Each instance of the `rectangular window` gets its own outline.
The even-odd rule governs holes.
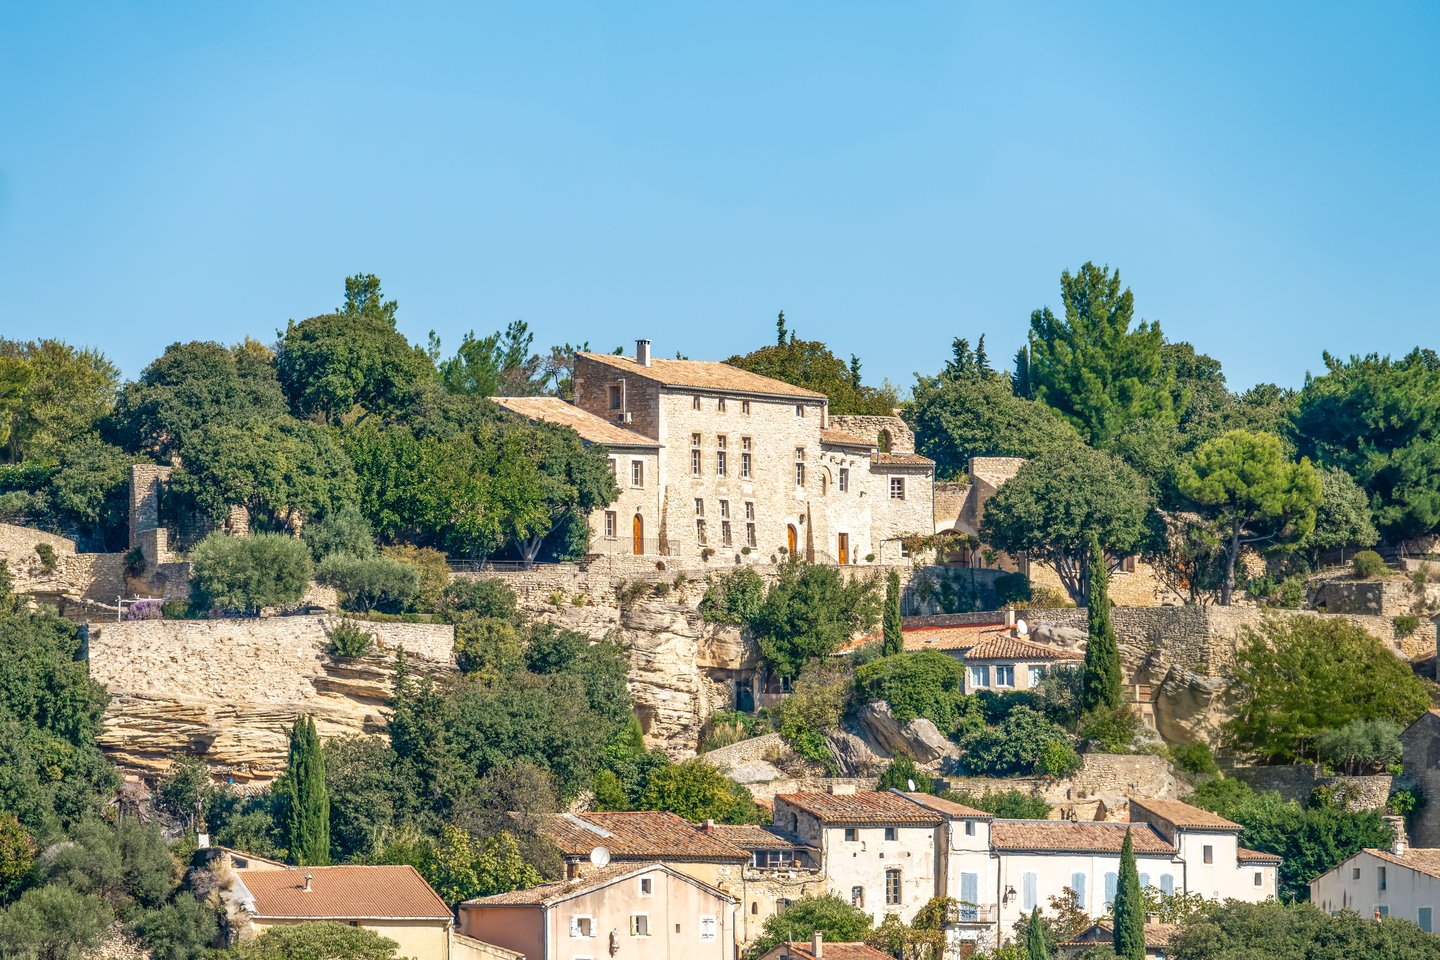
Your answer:
[[[838,469],[838,492],[843,493],[848,492],[849,470],[843,467]]]
[[[754,502],[745,502],[745,519],[752,522],[755,518]]]
[[[717,917],[710,915],[703,915],[699,917],[700,942],[715,942],[718,937],[718,926]]]
[[[644,462],[640,460],[632,460],[631,467],[631,483],[633,487],[643,487],[644,483]]]
[[[701,399],[699,395],[692,397],[692,410],[699,411],[701,408]]]
[[[858,830],[855,828],[845,828],[844,835],[844,839],[847,841],[855,841],[858,837]]]
[[[1139,884],[1142,891],[1150,886],[1148,873],[1139,873]]]
[[[1433,914],[1432,908],[1427,906],[1418,908],[1417,915],[1417,924],[1424,932],[1432,932]]]
[[[1162,874],[1160,878],[1160,887],[1162,894],[1169,896],[1173,896],[1175,888],[1175,883],[1173,875],[1167,874]]]
[[[966,836],[975,836],[976,832],[975,823],[973,820],[966,820],[964,823],[964,832]]]
[[[851,889],[851,905],[858,908],[864,908],[864,888],[861,886],[853,886]]]
[[[1254,874],[1253,879],[1253,884],[1258,887],[1263,886],[1263,873],[1257,870]]]
[[[729,520],[721,520],[721,529],[722,545],[727,546],[732,546],[732,528]]]
[[[1045,676],[1046,670],[1044,666],[1032,665],[1028,667],[1028,687],[1033,688],[1038,687]]]
[[[901,870],[897,868],[886,869],[885,880],[885,899],[887,905],[900,905],[902,901],[902,881]]]
[[[617,515],[615,511],[606,511],[604,517],[604,535],[606,539],[615,539],[617,535]]]
[[[795,453],[795,481],[797,487],[803,487],[805,483],[805,452],[804,448],[796,448]]]
[[[746,544],[751,547],[757,546],[756,528],[754,523],[746,523]]]
[[[741,412],[745,415],[749,415],[751,411],[750,406],[750,400],[742,400]]]
[[[1022,876],[1022,908],[1027,913],[1033,911],[1038,903],[1037,889],[1038,885],[1038,875],[1033,872],[1024,872]]]
[[[717,475],[723,477],[727,475],[727,469],[728,455],[726,447],[726,438],[723,434],[716,437],[717,452],[716,457]]]
[[[897,828],[893,827],[885,827],[884,838],[887,841],[893,841],[897,839]]]
[[[701,498],[694,498],[695,515],[698,517],[705,517],[704,506],[704,500]]]
[[[648,937],[650,934],[648,918],[648,914],[633,914],[630,919],[630,931],[632,936],[644,937]]]
[[[1086,909],[1087,905],[1086,896],[1086,874],[1082,872],[1072,873],[1071,879],[1070,888],[1075,894],[1077,907],[1082,910]]]
[[[649,896],[653,895],[653,878],[649,877],[642,877],[639,881],[639,891],[642,896]]]
[[[1117,873],[1111,872],[1107,872],[1104,876],[1105,895],[1104,908],[1107,912],[1111,909],[1115,898],[1117,887]]]
[[[959,917],[960,921],[978,921],[979,875],[975,873],[962,873],[960,880],[960,894]]]
[[[609,458],[609,466],[612,477],[618,477],[617,469],[617,462],[615,458]]]
[[[727,519],[730,517],[729,500],[719,500],[720,517],[723,519]]]
[[[726,411],[726,399],[722,397],[717,399],[717,411],[722,413]]]
[[[890,499],[905,499],[905,482],[903,477],[892,477],[890,480]]]
[[[696,519],[696,533],[698,545],[705,546],[707,542],[706,527],[706,523],[704,519]]]
[[[589,916],[572,916],[570,920],[570,937],[575,938],[590,938],[594,936],[595,927],[593,918]]]
[[[1377,889],[1384,892],[1387,888],[1387,875],[1385,866],[1381,866],[1377,868]],[[1206,863],[1211,862],[1207,857]]]
[[[972,687],[976,689],[988,689],[989,685],[989,666],[972,666],[970,669],[970,682]]]
[[[995,683],[997,687],[1014,687],[1014,666],[1007,666],[997,665],[995,668]]]
[[[692,449],[691,454],[691,476],[698,477],[702,475],[702,468],[701,451],[698,449]]]
[[[608,387],[609,403],[610,410],[620,410],[622,407],[622,391],[620,385],[612,385]]]
[[[1202,851],[1202,859],[1205,864],[1213,864],[1213,847],[1210,845],[1204,845]],[[1382,874],[1381,889],[1384,889],[1383,880],[1383,867],[1382,869]]]
[[[806,414],[805,406],[802,404],[795,404],[795,414],[797,418],[804,418]]]
[[[1352,877],[1355,880],[1359,880],[1361,876],[1361,869],[1358,867],[1353,868]]]

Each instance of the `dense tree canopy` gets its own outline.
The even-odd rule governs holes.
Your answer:
[[[858,631],[875,627],[880,614],[881,594],[877,584],[865,578],[841,572],[832,567],[792,562],[785,564],[750,625],[758,640],[762,655],[777,675],[795,678],[807,663],[830,655]]]
[[[110,411],[118,384],[118,369],[98,351],[48,339],[28,342],[0,340],[0,446],[4,461],[14,463],[28,458],[51,455],[63,445],[91,433],[98,421]]]

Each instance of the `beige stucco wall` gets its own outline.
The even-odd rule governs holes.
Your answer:
[[[613,467],[620,494],[616,501],[609,506],[593,511],[588,519],[591,535],[590,553],[606,555],[635,555],[633,518],[638,514],[642,520],[642,553],[654,553],[658,551],[660,510],[659,456],[656,450],[611,448],[608,457]],[[606,512],[615,513],[615,536],[607,537],[605,531]],[[642,469],[641,484],[635,485],[633,465],[638,462]]]
[[[394,941],[399,945],[398,954],[411,960],[450,960],[449,940],[450,920],[365,920],[359,922],[359,926]],[[257,936],[274,927],[293,925],[304,921],[254,920],[251,926]]]
[[[1418,922],[1420,908],[1430,908],[1433,928],[1440,915],[1440,880],[1406,867],[1385,861],[1363,850],[1310,883],[1311,902],[1326,912],[1345,910],[1355,911],[1365,917],[1372,917],[1380,906],[1388,908],[1389,916]],[[1382,867],[1385,872],[1385,890],[1379,890],[1379,872]]]

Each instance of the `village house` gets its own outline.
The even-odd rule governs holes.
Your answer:
[[[798,942],[790,941],[779,944],[760,956],[757,960],[894,960],[890,955],[862,942],[825,942],[822,931],[815,931],[809,941]]]
[[[1023,633],[1013,611],[1007,610],[990,622],[951,624],[932,622],[946,620],[946,616],[914,618],[902,623],[902,646],[907,653],[931,650],[952,656],[965,666],[965,693],[974,693],[984,689],[1002,693],[1035,689],[1052,670],[1073,668],[1085,659],[1080,651],[1036,642]],[[867,644],[880,642],[878,633],[847,643],[840,654],[852,653]]]
[[[1403,825],[1397,817],[1391,823],[1395,830],[1395,839],[1388,850],[1366,848],[1310,882],[1311,903],[1329,913],[1349,911],[1376,918],[1393,917],[1413,921],[1425,931],[1434,933],[1435,913],[1440,906],[1440,848],[1421,848],[1408,846]]]
[[[1429,709],[1404,730],[1401,736],[1403,773],[1396,781],[1395,787],[1416,789],[1426,798],[1440,798],[1440,710]],[[1440,802],[1421,803],[1413,813],[1409,822],[1409,838],[1417,848],[1440,848]]]
[[[623,496],[590,518],[593,554],[718,557],[725,562],[767,562],[787,556],[840,564],[901,562],[909,555],[905,539],[934,529],[933,462],[914,453],[912,434],[898,417],[830,417],[824,395],[718,362],[654,358],[649,340],[639,340],[635,357],[581,352],[575,356],[574,405],[551,399],[496,398],[496,402],[520,416],[572,426],[586,442],[606,446]]]
[[[627,862],[582,869],[569,879],[464,902],[458,907],[462,934],[518,953],[531,960],[735,960],[738,944],[734,926],[735,900],[718,889],[661,863],[640,864]]]
[[[1096,922],[1069,940],[1059,942],[1056,946],[1067,957],[1075,956],[1096,945],[1109,945],[1113,943],[1114,933],[1113,926],[1104,922]],[[1163,960],[1171,938],[1179,929],[1178,925],[1153,922],[1148,918],[1144,925],[1145,955],[1148,960]]]

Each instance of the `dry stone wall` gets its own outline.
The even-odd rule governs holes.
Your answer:
[[[285,767],[289,728],[298,714],[311,714],[322,737],[381,732],[384,722],[384,705],[393,690],[393,656],[402,650],[417,670],[439,674],[453,669],[453,629],[445,624],[365,623],[378,639],[374,653],[360,659],[338,659],[328,655],[328,631],[336,620],[321,615],[271,618],[194,621],[93,622],[85,626],[85,648],[91,676],[111,693],[100,743],[122,768],[154,773],[163,771],[176,753],[196,755],[238,782],[270,780]]]

